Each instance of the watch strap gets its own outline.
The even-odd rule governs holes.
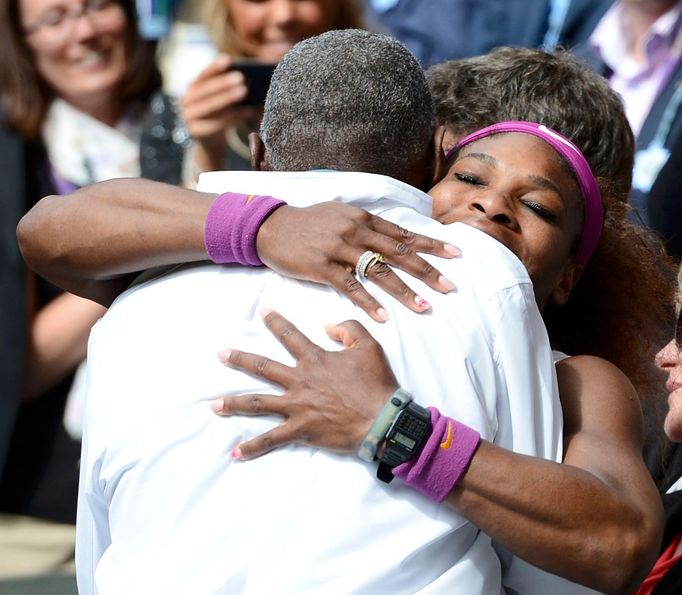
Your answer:
[[[385,483],[390,483],[394,478],[393,471],[393,467],[386,462],[380,461],[377,470],[377,478]]]
[[[357,453],[361,459],[367,462],[372,462],[375,460],[377,451],[400,412],[412,401],[412,394],[399,387],[388,399],[378,416],[373,423],[363,441]]]

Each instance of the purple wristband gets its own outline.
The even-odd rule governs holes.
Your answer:
[[[412,460],[397,466],[393,470],[392,474],[433,501],[442,502],[465,472],[477,449],[480,439],[479,433],[471,428],[446,416],[442,416],[436,408],[428,407],[431,414],[432,432],[417,459]]]
[[[214,262],[220,264],[238,264],[256,266],[263,264],[257,254],[256,241],[258,230],[266,218],[277,208],[288,203],[269,196],[257,196],[227,192],[218,196],[212,204],[206,218],[204,232],[204,241],[209,258]]]

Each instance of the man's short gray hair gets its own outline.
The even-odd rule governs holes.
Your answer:
[[[382,174],[400,178],[415,161],[424,155],[432,139],[435,123],[433,104],[422,68],[405,46],[389,36],[353,29],[329,32],[300,42],[285,55],[275,70],[266,101],[261,133],[271,169],[282,171],[301,171],[326,168],[344,171],[360,171]]]

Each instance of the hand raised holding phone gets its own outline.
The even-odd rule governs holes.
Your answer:
[[[274,65],[248,61],[237,61],[225,54],[219,54],[213,62],[201,72],[190,85],[187,92],[180,103],[186,126],[196,145],[195,160],[197,167],[203,171],[222,168],[226,147],[226,132],[229,127],[248,120],[259,120],[262,110],[262,106]]]

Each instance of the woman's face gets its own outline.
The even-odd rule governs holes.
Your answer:
[[[484,231],[509,248],[525,265],[533,282],[538,303],[542,308],[549,302],[564,303],[579,275],[580,267],[572,263],[572,249],[581,232],[582,218],[582,200],[577,183],[562,163],[557,153],[541,139],[522,133],[506,133],[483,138],[464,147],[454,161],[446,175],[429,193],[433,199],[433,217],[442,223],[463,222]]]
[[[115,91],[125,75],[127,65],[126,50],[126,16],[121,6],[111,0],[20,0],[20,17],[27,42],[34,54],[38,71],[58,96],[77,106],[94,102],[108,102],[115,99]]]
[[[338,8],[338,0],[225,0],[234,30],[246,55],[266,61],[276,62],[296,43],[306,38],[320,34],[333,28],[337,18]]]
[[[669,394],[668,399],[669,409],[664,422],[664,431],[671,441],[682,442],[682,350],[677,339],[673,339],[656,355],[656,364],[660,369],[668,374],[666,388]],[[678,323],[678,337],[682,338],[682,318]]]

